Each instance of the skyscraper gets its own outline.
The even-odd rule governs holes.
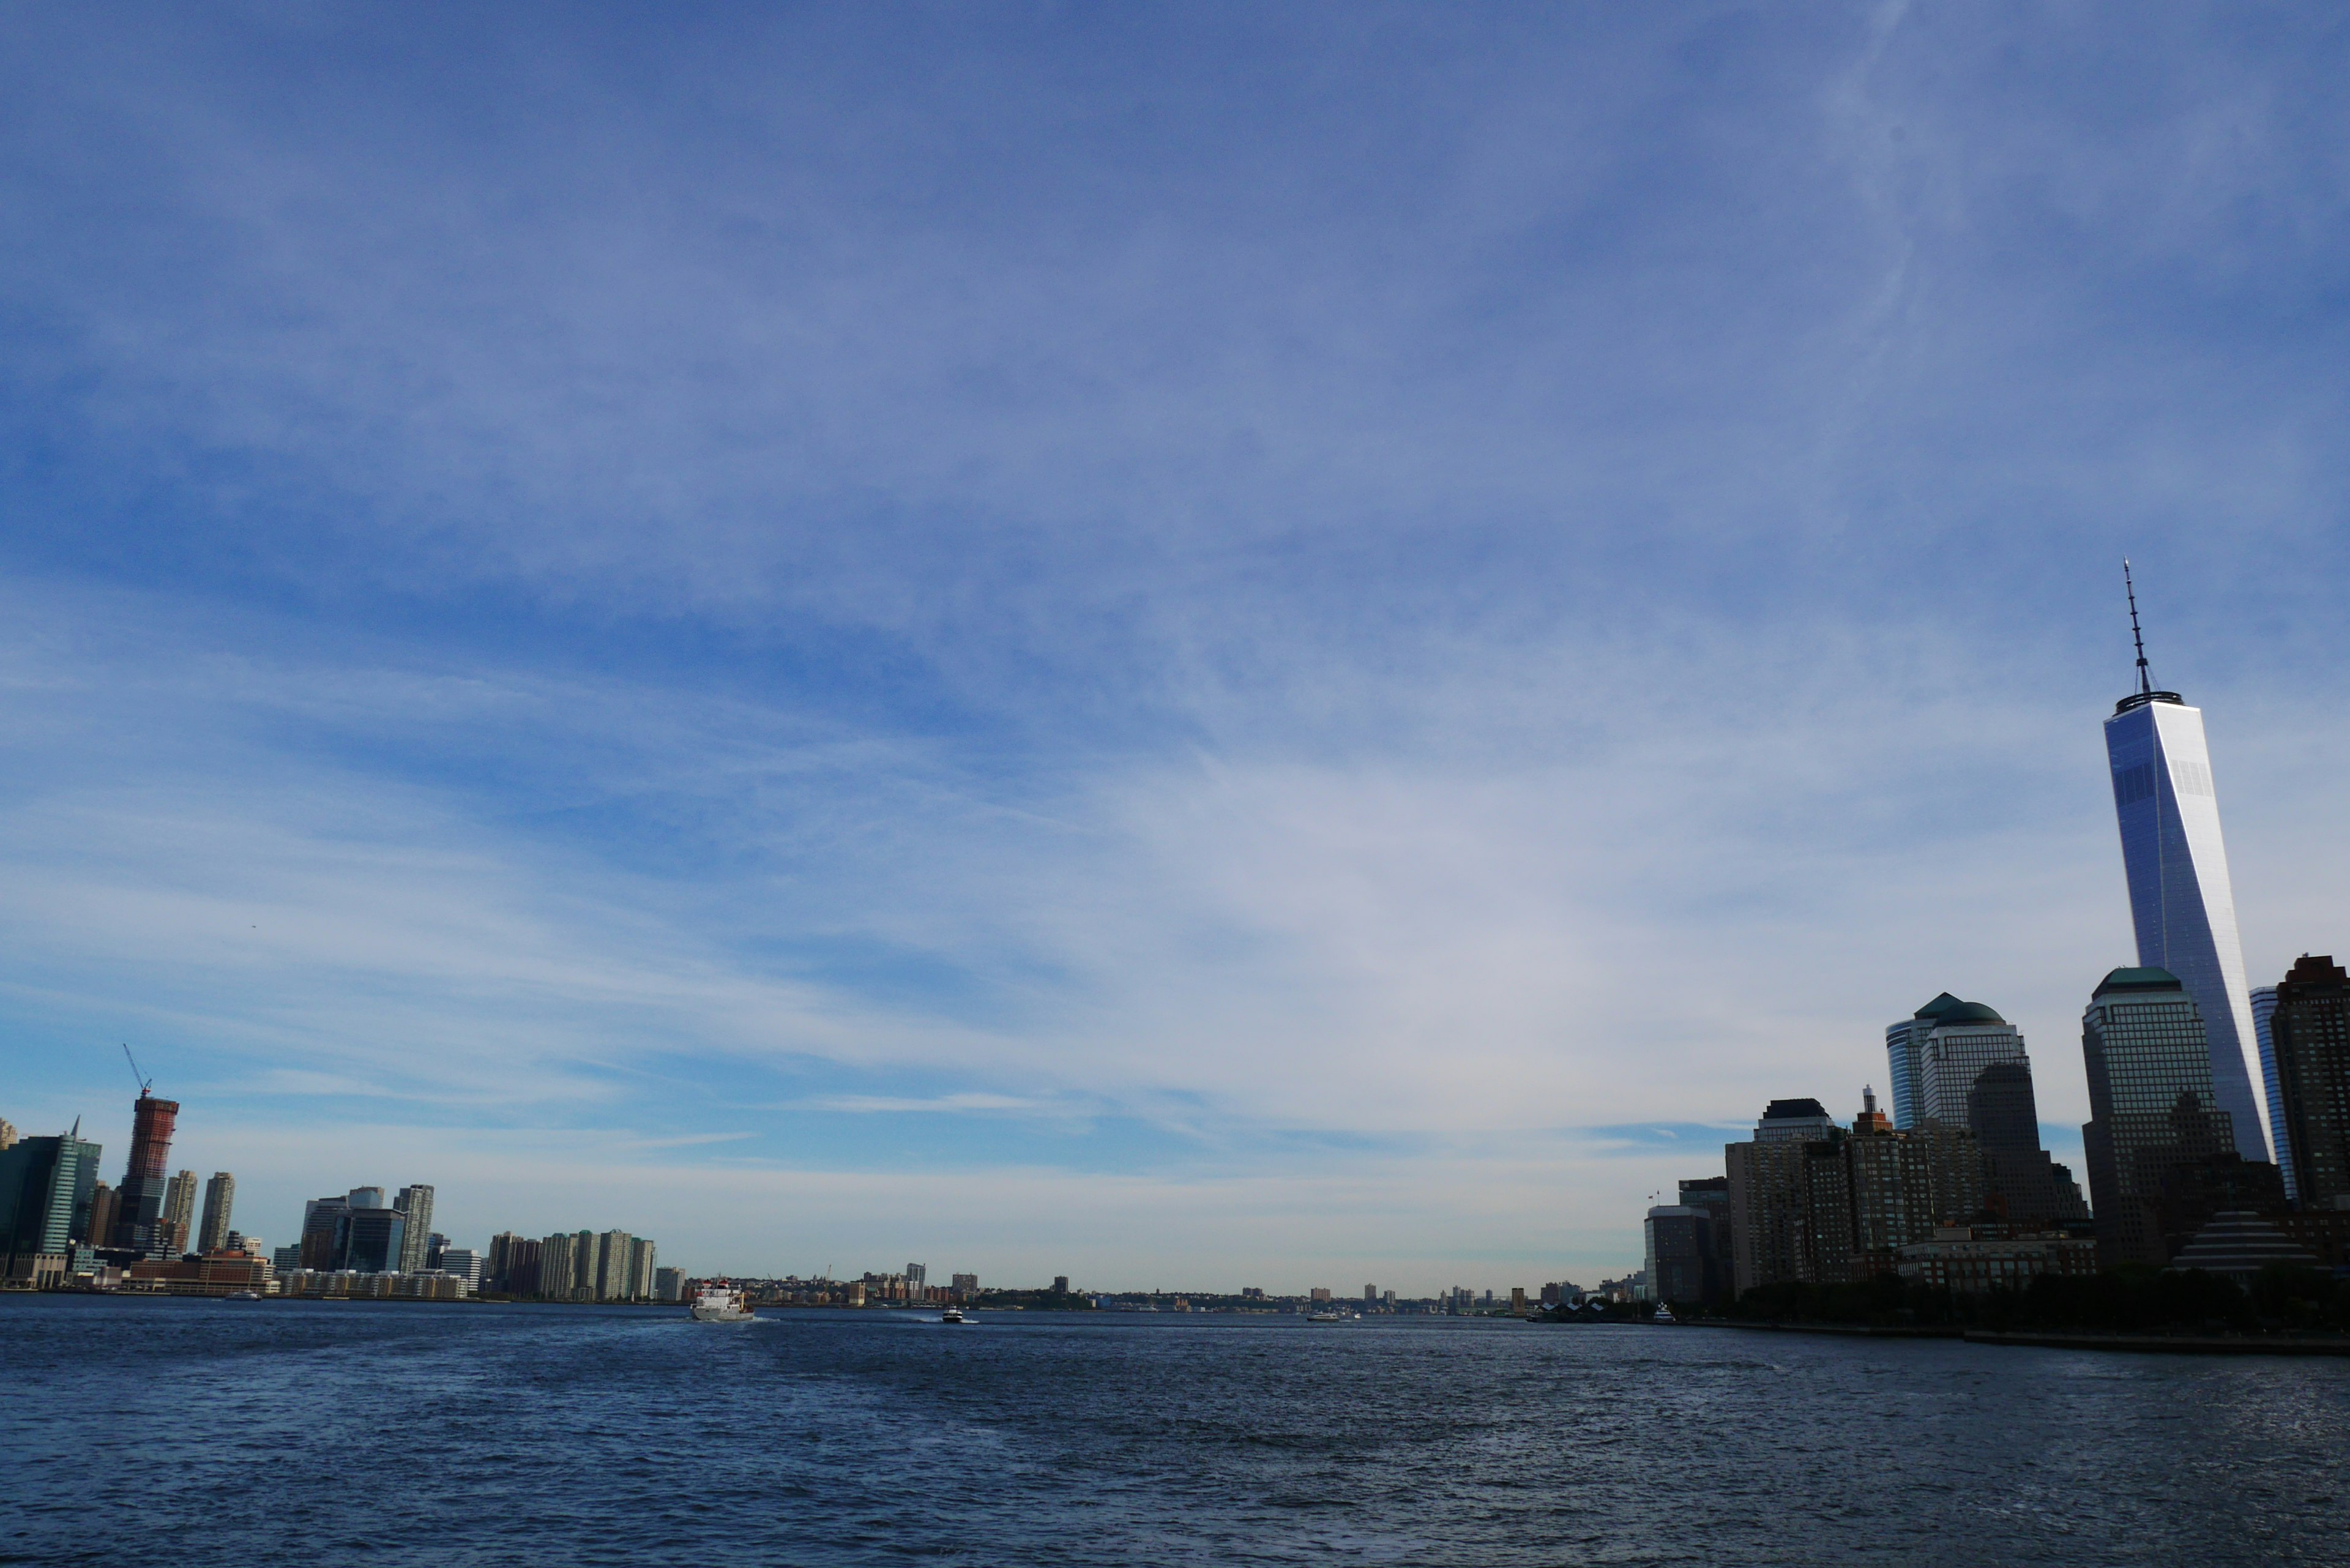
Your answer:
[[[2272,1137],[2272,1147],[2288,1202],[2298,1201],[2297,1178],[2288,1148],[2289,1136],[2274,1053],[2272,1023],[2276,1005],[2276,987],[2255,987],[2250,994],[2266,1111]]]
[[[75,1132],[55,1137],[20,1137],[0,1154],[0,1274],[16,1272],[16,1260],[66,1253],[72,1239],[85,1227],[102,1151],[99,1146],[82,1141]]]
[[[2093,1119],[2083,1127],[2101,1265],[2137,1261],[2160,1265],[2168,1262],[2158,1210],[2165,1176],[2175,1168],[2237,1147],[2229,1113],[2216,1103],[2205,1024],[2194,999],[2178,978],[2157,967],[2113,970],[2097,987],[2084,1015],[2083,1051]]]
[[[192,1170],[182,1170],[172,1177],[167,1184],[157,1236],[159,1250],[174,1256],[187,1251],[193,1233],[197,1179]]]
[[[198,1250],[208,1253],[224,1248],[231,1227],[235,1182],[232,1173],[222,1171],[214,1174],[206,1184]]]
[[[117,1215],[112,1241],[115,1247],[146,1252],[156,1245],[155,1229],[161,1211],[170,1146],[175,1127],[179,1103],[157,1098],[143,1089],[134,1104],[134,1125],[126,1176],[117,1193]]]
[[[2277,1131],[2278,1151],[2289,1187],[2304,1210],[2350,1207],[2350,974],[2326,956],[2303,955],[2274,991],[2276,1007],[2270,1022],[2283,1116]]]
[[[1910,1127],[1930,1120],[1953,1127],[1969,1126],[1970,1099],[1981,1073],[1995,1065],[2029,1064],[2022,1034],[1994,1010],[1981,1002],[1952,1001],[1942,1006],[1946,994],[1929,1005],[1938,1007],[1915,1058],[1917,1077],[1912,1090],[1916,1116]]]
[[[110,1245],[114,1234],[118,1207],[118,1194],[109,1184],[100,1179],[94,1183],[87,1216],[81,1221],[76,1238],[95,1247]]]
[[[402,1248],[397,1264],[397,1271],[403,1273],[420,1272],[425,1268],[432,1230],[434,1189],[428,1185],[412,1185],[400,1189],[393,1207],[404,1216]]]
[[[2140,967],[2169,971],[2194,1000],[2205,1030],[2213,1095],[2232,1125],[2236,1149],[2249,1161],[2270,1158],[2263,1117],[2254,1095],[2246,1058],[2255,1033],[2201,713],[2175,692],[2151,688],[2132,587],[2128,589],[2139,690],[2120,701],[2105,731]]]
[[[1896,1128],[1906,1131],[1915,1127],[1923,1115],[1919,1101],[1926,1044],[1933,1025],[1945,1012],[1965,1004],[1946,991],[1918,1010],[1911,1017],[1887,1027],[1886,1037],[1894,1107],[1893,1123]]]

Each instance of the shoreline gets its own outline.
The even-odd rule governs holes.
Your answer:
[[[2131,1334],[2057,1330],[2000,1331],[1949,1325],[1897,1326],[1708,1320],[1685,1321],[1673,1326],[1872,1338],[1960,1340],[1970,1344],[2163,1355],[2329,1356],[2350,1356],[2350,1337],[2324,1337]]]

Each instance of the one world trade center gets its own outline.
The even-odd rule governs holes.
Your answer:
[[[2232,1121],[2236,1148],[2248,1161],[2270,1159],[2264,1123],[2246,1057],[2254,1032],[2230,883],[2200,711],[2174,692],[2152,689],[2126,564],[2139,690],[2120,701],[2105,727],[2139,964],[2169,971],[2192,996],[2205,1023],[2215,1098]]]

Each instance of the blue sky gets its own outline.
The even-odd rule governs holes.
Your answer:
[[[1585,1283],[1637,1262],[1639,1208],[1777,1095],[1817,1095],[1844,1115],[1883,1076],[1882,1026],[1947,987],[2022,1024],[2060,1158],[2085,1112],[2076,1017],[2097,976],[2133,957],[2097,726],[2130,678],[2117,562],[2137,562],[2157,676],[2206,708],[2251,971],[2344,947],[2345,393],[2350,25],[2317,8],[1236,7],[380,8],[17,8],[0,32],[0,1081],[20,1127],[86,1117],[118,1162],[129,1133],[121,1040],[185,1107],[175,1164],[239,1172],[241,1219],[279,1240],[308,1194],[429,1179],[452,1235],[622,1224],[697,1269],[952,1268],[1112,1286]]]

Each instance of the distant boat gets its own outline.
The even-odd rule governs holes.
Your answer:
[[[741,1290],[722,1280],[702,1284],[690,1303],[690,1315],[693,1321],[710,1323],[736,1323],[752,1321],[754,1314],[743,1303]]]
[[[1653,1323],[1669,1324],[1677,1323],[1677,1319],[1670,1311],[1669,1305],[1660,1302],[1651,1319]]]
[[[943,1324],[969,1324],[973,1322],[958,1306],[948,1306],[942,1313],[940,1323]]]
[[[248,1290],[233,1293],[224,1299],[234,1301],[258,1301],[263,1299],[257,1293]]]
[[[1306,1321],[1310,1323],[1336,1323],[1350,1321],[1350,1314],[1344,1314],[1332,1310],[1309,1314]]]

